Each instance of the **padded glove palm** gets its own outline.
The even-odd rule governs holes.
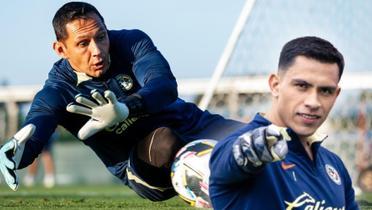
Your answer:
[[[21,160],[24,149],[24,146],[26,142],[33,134],[35,130],[35,126],[32,124],[28,124],[20,130],[6,143],[0,148],[0,170],[4,177],[7,184],[12,190],[16,191],[18,187],[18,177],[16,171]]]
[[[104,93],[104,98],[98,91],[94,90],[91,92],[91,96],[96,100],[96,102],[84,97],[80,94],[75,97],[76,102],[83,105],[70,104],[66,107],[67,111],[72,113],[85,115],[91,117],[78,132],[78,139],[84,140],[90,137],[100,131],[124,120],[129,116],[129,110],[126,104],[118,102],[117,98],[112,91],[106,90]]]

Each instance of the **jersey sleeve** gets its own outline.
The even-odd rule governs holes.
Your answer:
[[[48,141],[51,136],[57,127],[60,116],[63,114],[64,110],[62,110],[64,102],[62,100],[60,92],[54,89],[50,88],[44,88],[36,94],[32,103],[30,110],[27,115],[25,121],[23,125],[34,124],[36,128],[34,133],[30,139],[26,142],[24,150],[20,164],[19,163],[18,169],[23,168],[31,164],[34,160],[41,152],[44,146]]]
[[[149,113],[154,113],[158,112],[176,100],[178,95],[177,90],[177,82],[171,71],[169,64],[163,56],[157,49],[148,35],[141,31],[137,30],[133,30],[133,40],[130,44],[131,48],[130,49],[133,56],[133,72],[137,80],[142,87],[142,88],[136,93],[142,97],[145,109]]]

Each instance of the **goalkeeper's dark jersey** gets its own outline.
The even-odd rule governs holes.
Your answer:
[[[235,121],[227,120],[218,115],[214,115],[200,110],[194,104],[188,103],[178,98],[176,81],[167,62],[146,34],[138,30],[108,31],[110,42],[110,69],[100,78],[90,78],[74,71],[67,60],[62,59],[55,63],[42,90],[36,94],[26,119],[25,124],[33,123],[36,127],[36,132],[26,144],[19,168],[23,168],[32,163],[35,157],[39,154],[58,124],[62,126],[76,136],[79,130],[89,119],[85,116],[67,112],[66,107],[69,103],[74,102],[74,97],[80,93],[90,98],[90,91],[96,89],[102,93],[108,89],[114,92],[120,102],[125,102],[128,95],[137,94],[141,96],[144,109],[142,114],[138,116],[131,115],[124,121],[94,135],[82,142],[93,150],[114,175],[122,178],[129,154],[134,144],[156,128],[164,126],[171,128],[186,142],[197,139],[204,138],[221,139],[234,129],[243,125]]]
[[[320,138],[315,134],[311,140],[311,148],[314,155],[314,162],[309,158],[304,148],[296,135],[293,131],[288,130],[292,140],[288,142],[289,151],[284,160],[268,164],[254,174],[249,174],[240,168],[234,159],[232,146],[235,140],[244,133],[259,127],[270,125],[272,123],[257,113],[254,120],[243,128],[233,134],[222,141],[218,142],[211,155],[210,166],[211,171],[209,192],[214,209],[218,210],[223,209],[231,209],[248,210],[255,209],[270,210],[277,209],[298,210],[311,209],[354,210],[358,209],[354,194],[350,177],[342,161],[338,156],[321,146],[321,142],[325,137]]]

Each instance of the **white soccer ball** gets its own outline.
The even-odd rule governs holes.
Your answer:
[[[202,208],[211,208],[211,203],[209,197],[209,177],[210,173],[209,166],[209,161],[211,152],[217,141],[213,140],[206,139],[202,139],[191,142],[187,144],[179,150],[172,165],[171,172],[171,177],[172,183],[174,188],[181,198],[192,206]]]

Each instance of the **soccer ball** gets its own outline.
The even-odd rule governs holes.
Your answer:
[[[211,152],[217,141],[213,140],[206,139],[202,139],[191,142],[187,144],[179,150],[172,165],[171,170],[171,178],[173,187],[180,197],[192,206],[200,208],[211,208],[211,201],[210,203],[208,188],[209,190],[209,177],[210,173],[209,166],[209,161]]]

